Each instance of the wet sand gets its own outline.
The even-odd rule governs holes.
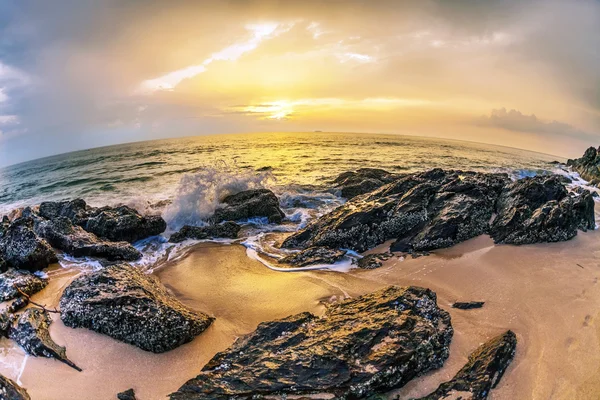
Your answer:
[[[600,365],[600,231],[581,233],[570,242],[525,246],[494,246],[488,237],[480,237],[425,257],[402,260],[395,256],[378,269],[369,271],[354,269],[347,273],[325,271],[285,272],[272,271],[257,261],[247,257],[245,248],[239,245],[199,244],[186,256],[154,272],[177,297],[191,307],[218,317],[211,327],[192,342],[164,354],[152,354],[87,330],[66,328],[57,318],[50,329],[56,342],[67,347],[68,357],[85,370],[80,373],[55,360],[29,357],[5,338],[0,341],[0,373],[21,382],[34,400],[75,399],[115,399],[117,392],[133,387],[141,400],[161,400],[200,371],[201,367],[217,352],[227,348],[237,337],[253,330],[259,322],[279,318],[302,311],[322,313],[323,303],[348,296],[355,296],[392,284],[426,286],[437,292],[439,305],[450,312],[455,331],[450,357],[443,368],[419,378],[391,394],[403,399],[428,393],[463,366],[469,353],[489,338],[508,329],[514,330],[518,338],[517,355],[498,387],[491,394],[490,399],[594,399],[600,397],[600,385],[597,381]],[[62,290],[76,274],[76,270],[51,270],[51,284],[33,299],[48,305],[56,305]],[[486,301],[483,309],[459,310],[450,308],[453,301]]]

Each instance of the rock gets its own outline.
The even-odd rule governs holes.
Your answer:
[[[267,217],[270,223],[281,223],[285,216],[279,205],[279,200],[273,192],[267,189],[254,189],[228,196],[222,200],[223,205],[216,209],[214,216],[215,222],[230,221],[235,221],[257,217]]]
[[[253,333],[239,339],[228,349],[215,355],[203,368],[199,375],[186,383],[176,392],[170,395],[171,400],[271,398],[285,398],[289,394],[299,397],[312,395],[316,398],[356,399],[400,387],[415,377],[442,366],[449,353],[448,347],[453,333],[449,314],[437,306],[435,293],[425,288],[392,286],[373,293],[340,302],[329,307],[324,316],[320,318],[310,313],[301,313],[276,321],[261,323]]]
[[[118,400],[136,400],[136,398],[135,393],[133,389],[129,389],[125,391],[117,394],[117,396]]]
[[[578,159],[569,159],[567,162],[567,166],[571,167],[574,171],[578,172],[580,176],[591,184],[596,185],[600,182],[600,158],[598,154],[598,150],[593,147],[587,149],[582,157]]]
[[[16,383],[10,379],[7,378],[0,374],[0,398],[3,400],[32,400],[26,391]]]
[[[88,218],[88,212],[91,208],[87,206],[86,202],[81,199],[76,199],[72,200],[69,200],[57,202],[42,202],[39,206],[39,215],[45,219],[52,220],[61,217],[67,217],[74,225],[85,225]]]
[[[316,264],[333,264],[343,258],[347,251],[336,249],[331,249],[324,247],[311,247],[296,253],[285,257],[279,260],[279,263],[288,264],[300,267]]]
[[[80,227],[75,225],[66,217],[58,217],[52,220],[46,220],[39,223],[36,228],[36,233],[41,237],[45,239],[54,247],[60,249],[73,256],[78,257],[97,257],[104,258],[110,261],[132,261],[140,259],[142,254],[128,242],[111,242],[102,240],[92,233],[86,231]]]
[[[390,173],[382,169],[366,168],[362,168],[355,172],[351,171],[340,174],[333,182],[334,189],[342,191],[341,192],[342,197],[349,199],[372,191],[386,184],[398,179],[400,175]]]
[[[6,301],[20,297],[21,295],[17,288],[27,295],[30,296],[40,291],[47,286],[48,280],[25,270],[20,270],[10,269],[5,272],[0,274],[0,302]]]
[[[50,264],[58,262],[55,252],[47,242],[36,235],[33,230],[34,219],[27,217],[20,217],[12,222],[9,227],[5,230],[0,242],[0,253],[4,262],[4,270],[9,267],[34,271],[45,269]]]
[[[485,304],[485,302],[471,301],[469,302],[456,302],[451,306],[454,308],[465,310],[480,308]]]
[[[7,338],[9,337],[9,333],[12,328],[14,321],[15,316],[7,311],[0,313],[0,337],[4,337]]]
[[[364,269],[375,269],[380,267],[384,264],[381,263],[389,259],[393,256],[391,253],[378,253],[376,254],[369,254],[359,259],[356,263],[359,268]]]
[[[455,375],[453,379],[440,385],[434,392],[420,399],[421,400],[462,399],[482,400],[487,399],[491,389],[496,387],[513,358],[515,353],[517,341],[515,334],[510,330],[505,333],[490,340],[482,345],[469,356],[469,360],[465,366]]]
[[[21,310],[26,307],[29,303],[29,299],[23,296],[19,296],[21,297],[17,297],[7,308],[6,311],[9,313],[13,313],[13,314]]]
[[[215,319],[205,314],[191,310],[180,302],[161,285],[156,277],[145,274],[138,269],[126,264],[120,264],[82,275],[75,279],[64,291],[60,301],[61,317],[64,325],[74,328],[87,328],[154,353],[161,353],[175,348],[190,341],[205,330]]]
[[[188,239],[200,240],[212,238],[227,238],[236,239],[241,227],[241,226],[231,221],[227,221],[220,224],[210,225],[202,227],[199,227],[187,225],[183,226],[179,231],[175,233],[170,237],[169,242],[178,243]]]
[[[69,360],[66,355],[66,351],[65,347],[60,346],[55,343],[50,336],[48,329],[52,321],[47,311],[39,308],[29,308],[20,316],[17,326],[9,331],[9,337],[17,343],[29,354],[35,356],[39,356],[56,359],[81,372],[81,369]]]
[[[523,244],[564,241],[573,238],[577,233],[578,229],[586,230],[595,228],[594,210],[594,201],[589,191],[584,190],[579,194],[569,194],[559,179],[554,176],[537,176],[530,178],[525,178],[514,182],[506,186],[498,199],[497,206],[497,215],[491,226],[490,234],[496,243]]]
[[[446,247],[485,233],[493,213],[496,200],[503,187],[509,180],[506,174],[489,174],[435,169],[429,171],[407,175],[374,191],[357,197],[320,218],[302,230],[288,237],[282,244],[284,248],[322,246],[334,248],[346,248],[362,252],[392,239],[406,244],[407,249],[423,251]]]

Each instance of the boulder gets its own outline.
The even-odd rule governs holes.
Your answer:
[[[9,337],[17,343],[29,354],[35,356],[39,356],[56,359],[79,371],[82,370],[67,358],[65,347],[60,346],[53,341],[49,333],[49,327],[52,321],[47,311],[40,308],[29,308],[20,316],[16,327],[9,330]]]
[[[28,298],[23,296],[19,296],[13,301],[12,302],[6,309],[7,312],[13,314],[23,309],[28,305],[29,305],[29,300]]]
[[[461,399],[483,400],[487,399],[491,389],[495,388],[513,359],[516,349],[517,340],[515,335],[511,330],[492,339],[482,345],[470,355],[467,363],[450,381],[443,383],[432,393],[419,400],[426,400]]]
[[[47,286],[48,280],[25,270],[20,270],[10,269],[5,272],[0,274],[0,302],[6,301],[20,297],[22,295],[19,290],[29,296],[30,296],[40,291]]]
[[[36,235],[33,230],[34,220],[29,217],[20,217],[13,221],[6,229],[0,241],[0,251],[1,257],[4,261],[4,270],[10,267],[35,271],[44,269],[49,265],[58,261],[55,252],[47,242]]]
[[[485,304],[485,302],[475,301],[471,301],[469,302],[456,302],[451,306],[454,308],[465,310],[480,308]]]
[[[236,221],[244,219],[259,217],[266,217],[270,223],[281,223],[285,216],[279,205],[279,200],[273,192],[267,189],[253,189],[228,196],[222,200],[222,205],[215,210],[214,217],[215,222],[230,221]]]
[[[142,254],[128,242],[111,242],[99,239],[95,234],[86,231],[79,226],[74,225],[67,217],[58,217],[51,220],[46,220],[39,223],[36,227],[36,233],[41,237],[45,239],[54,247],[64,251],[69,254],[76,257],[97,257],[104,258],[110,261],[133,261],[141,258]]]
[[[348,199],[370,192],[386,184],[398,179],[400,175],[390,173],[382,169],[368,168],[363,168],[356,171],[345,172],[339,175],[333,182],[333,188],[340,191],[342,196]]]
[[[9,337],[9,333],[12,328],[14,322],[15,316],[6,310],[2,312],[0,312],[0,337],[8,338]]]
[[[237,340],[230,348],[215,355],[203,368],[199,375],[185,383],[178,391],[170,395],[171,400],[275,398],[293,395],[297,397],[308,396],[318,398],[357,399],[403,386],[412,379],[431,370],[440,368],[449,355],[448,347],[453,333],[449,314],[437,306],[435,293],[425,288],[392,286],[378,291],[331,305],[321,318],[309,313],[302,313],[279,320],[261,323],[254,332]]]
[[[187,225],[183,226],[179,231],[170,236],[169,242],[178,243],[189,239],[200,240],[212,238],[227,238],[236,239],[241,227],[241,226],[231,221],[227,221],[220,224],[209,225],[203,227],[199,227]]]
[[[359,259],[356,263],[357,266],[362,269],[375,269],[381,267],[383,264],[383,262],[389,259],[394,255],[390,253],[378,253],[376,254],[369,254]]]
[[[136,400],[136,398],[135,393],[133,389],[129,389],[125,391],[117,394],[117,396],[118,400]]]
[[[91,208],[87,205],[85,201],[81,199],[76,199],[72,200],[68,200],[56,202],[42,202],[39,206],[39,215],[45,219],[52,220],[62,216],[67,218],[76,225],[83,225],[87,222],[88,216],[88,212]]]
[[[332,249],[325,247],[310,247],[297,253],[289,255],[279,260],[279,263],[288,264],[294,266],[301,267],[316,264],[332,264],[342,259],[345,255],[347,251],[336,249]]]
[[[152,236],[158,235],[165,231],[167,226],[163,218],[158,215],[141,216],[136,210],[127,206],[120,206],[114,208],[106,207],[95,209],[88,213],[89,218],[83,227],[86,231],[93,233],[98,236],[113,241],[121,241],[134,242]]]
[[[0,398],[3,400],[29,400],[31,399],[26,390],[21,387],[15,382],[10,379],[0,375]]]
[[[581,158],[575,159],[569,159],[567,162],[567,166],[571,167],[574,171],[578,172],[581,177],[592,184],[597,185],[600,181],[600,157],[597,149],[593,147],[589,147]]]
[[[65,325],[74,328],[87,328],[154,353],[161,353],[175,348],[190,341],[205,330],[212,322],[214,318],[186,307],[167,291],[154,276],[148,275],[136,268],[126,264],[108,266],[102,270],[80,275],[64,291],[60,301],[61,319]]]

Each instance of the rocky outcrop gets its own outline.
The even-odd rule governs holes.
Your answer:
[[[285,216],[279,205],[279,200],[273,192],[267,189],[254,189],[228,196],[222,200],[222,205],[215,210],[214,218],[215,222],[230,221],[236,221],[244,219],[259,217],[266,217],[270,223],[281,223]]]
[[[448,347],[453,333],[449,314],[437,306],[435,293],[425,288],[392,286],[382,290],[332,305],[321,318],[309,313],[302,313],[276,321],[261,323],[253,333],[239,339],[228,349],[216,355],[203,368],[198,376],[190,380],[170,396],[171,400],[222,399],[244,399],[293,395],[297,396],[312,395],[317,398],[357,399],[402,386],[415,377],[442,366],[448,355]]]
[[[485,304],[485,302],[477,301],[471,301],[469,302],[456,302],[451,306],[454,308],[465,310],[480,308]]]
[[[462,399],[483,400],[487,399],[491,389],[495,388],[513,359],[516,349],[517,340],[515,335],[511,330],[486,342],[470,355],[468,363],[455,375],[453,379],[440,385],[434,392],[420,399],[425,400]]]
[[[29,217],[20,217],[15,220],[7,227],[3,231],[0,241],[0,258],[2,259],[3,271],[11,267],[17,269],[24,269],[32,271],[42,270],[52,263],[56,263],[58,260],[54,251],[46,241],[38,237],[33,230],[34,220]]]
[[[26,390],[21,387],[15,382],[7,378],[0,374],[0,398],[4,400],[31,400],[31,399]]]
[[[10,269],[0,275],[0,302],[6,301],[17,298],[22,295],[19,290],[29,296],[30,296],[40,291],[47,286],[48,280],[25,270],[20,270]]]
[[[50,336],[48,329],[52,321],[47,311],[39,308],[28,308],[20,317],[18,321],[17,326],[9,331],[9,337],[21,346],[30,355],[50,358],[54,358],[62,362],[79,371],[82,370],[67,358],[65,347],[60,346],[55,343]]]
[[[83,199],[75,199],[73,200],[68,200],[56,202],[42,202],[39,206],[39,215],[45,219],[52,220],[61,217],[67,217],[73,224],[81,226],[87,222],[88,217],[88,213],[91,209]]]
[[[136,398],[135,393],[133,389],[129,389],[125,391],[117,394],[117,396],[118,400],[136,400]]]
[[[389,259],[393,256],[391,253],[378,253],[376,254],[369,254],[357,260],[356,263],[357,267],[363,269],[375,269],[381,267],[383,264],[383,262]]]
[[[362,252],[391,239],[397,239],[396,249],[404,251],[414,250],[419,251],[447,247],[486,232],[493,213],[496,200],[505,184],[509,181],[505,174],[489,174],[435,169],[429,171],[408,175],[366,194],[358,196],[289,237],[281,245],[286,248],[320,246],[336,248],[347,248]]]
[[[36,231],[39,236],[45,239],[54,247],[76,257],[95,257],[104,258],[110,261],[133,261],[141,258],[142,254],[128,242],[111,242],[99,239],[95,234],[86,231],[79,226],[73,225],[71,221],[66,217],[58,217],[54,219],[43,221],[37,224]]]
[[[205,314],[191,310],[180,302],[161,285],[156,277],[142,273],[139,269],[125,264],[109,266],[101,270],[79,276],[66,288],[60,300],[61,318],[65,325],[74,328],[87,328],[124,342],[132,344],[144,350],[159,353],[170,350],[190,341],[205,330],[214,319]]]
[[[553,176],[537,176],[532,178],[526,178],[513,182],[504,188],[497,202],[497,215],[491,226],[490,234],[496,243],[523,244],[564,241],[575,237],[579,228],[584,231],[595,228],[594,211],[594,200],[589,191],[585,190],[580,193],[569,193],[557,177]]]
[[[333,182],[333,188],[340,191],[342,197],[350,199],[362,194],[370,192],[386,184],[398,179],[401,176],[397,174],[393,174],[381,169],[369,168],[363,168],[356,171],[345,172],[339,175]]]
[[[301,267],[316,264],[332,264],[342,259],[346,253],[346,251],[337,249],[332,249],[324,247],[311,247],[296,253],[285,257],[279,260],[279,263],[288,264],[294,266]]]
[[[220,224],[217,224],[200,227],[185,225],[177,232],[170,237],[169,241],[173,243],[179,243],[188,239],[199,240],[214,238],[227,238],[236,239],[241,227],[241,226],[231,221],[227,221]]]
[[[567,166],[571,167],[575,171],[579,173],[582,178],[594,185],[600,184],[600,160],[599,149],[592,147],[587,149],[582,157],[577,159],[569,159],[567,162]]]

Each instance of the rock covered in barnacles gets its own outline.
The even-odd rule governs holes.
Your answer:
[[[31,400],[31,399],[26,390],[10,379],[0,374],[0,399],[5,400]]]
[[[370,192],[386,184],[398,179],[401,176],[397,174],[393,174],[381,169],[371,168],[362,168],[356,171],[350,171],[340,174],[333,182],[333,188],[341,191],[341,196],[350,199],[362,194]]]
[[[332,249],[325,247],[311,247],[296,253],[285,257],[279,260],[280,263],[301,267],[316,264],[332,264],[342,259],[346,253],[346,251],[337,249]]]
[[[357,266],[362,269],[375,269],[381,267],[383,264],[383,262],[391,258],[394,255],[390,253],[377,253],[375,254],[368,254],[361,258],[356,261]]]
[[[64,291],[60,301],[61,319],[65,325],[74,328],[87,328],[136,346],[144,350],[159,353],[170,350],[190,341],[205,330],[215,319],[203,313],[192,310],[184,305],[168,292],[156,277],[145,274],[135,267],[125,264],[108,266],[101,270],[81,275],[70,283]]]
[[[24,269],[32,271],[41,270],[58,261],[55,252],[47,242],[36,235],[33,229],[34,221],[31,217],[20,217],[13,221],[4,231],[0,240],[0,257],[5,270],[10,267],[17,269]]]
[[[241,226],[234,222],[230,221],[227,221],[220,224],[215,224],[202,227],[199,227],[187,225],[183,226],[179,231],[175,233],[170,237],[169,241],[173,243],[178,243],[188,239],[199,240],[214,238],[227,238],[236,239],[241,227]]]
[[[0,302],[11,300],[22,296],[22,292],[29,296],[30,296],[40,291],[47,286],[48,280],[25,270],[20,270],[10,269],[0,274]]]
[[[267,189],[254,189],[240,192],[236,194],[225,197],[222,201],[222,205],[217,208],[214,214],[214,218],[215,222],[230,221],[236,221],[244,219],[259,217],[266,217],[270,223],[279,223],[286,217],[279,205],[279,201],[276,195],[271,191]]]
[[[449,314],[437,306],[435,293],[425,288],[392,286],[378,291],[332,305],[321,318],[309,313],[302,313],[276,321],[261,323],[253,333],[239,339],[228,349],[218,354],[204,366],[199,375],[186,383],[176,392],[170,395],[171,400],[228,399],[245,399],[293,395],[297,396],[312,395],[318,398],[357,399],[402,386],[415,377],[433,369],[440,368],[448,356],[448,348],[453,333]]]

